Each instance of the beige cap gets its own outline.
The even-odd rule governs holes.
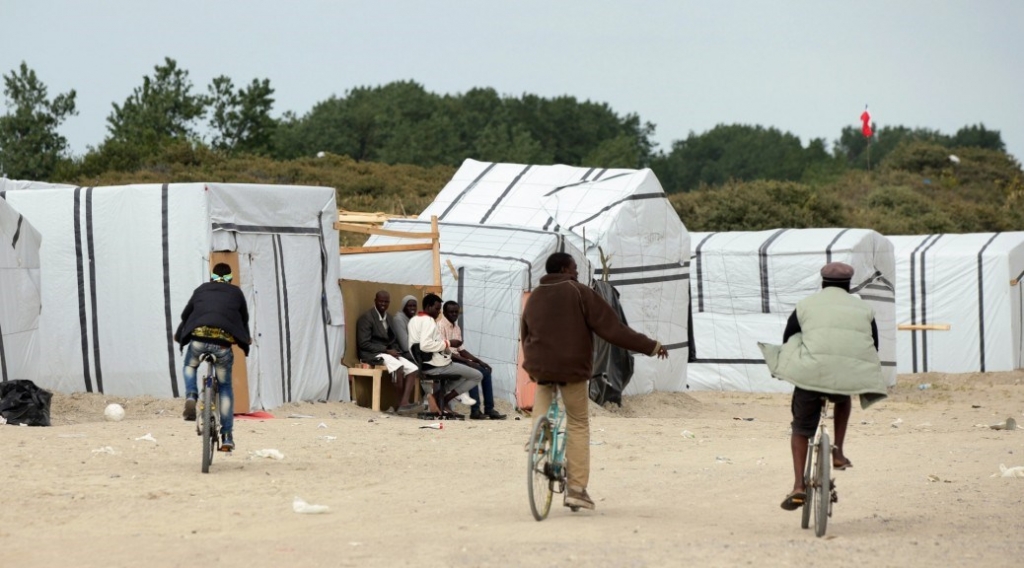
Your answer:
[[[827,264],[821,269],[820,273],[823,280],[834,282],[847,281],[851,280],[854,274],[854,268],[846,263],[838,262],[832,262]]]

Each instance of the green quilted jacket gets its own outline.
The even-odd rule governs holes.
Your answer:
[[[767,365],[773,376],[787,381],[805,390],[835,394],[860,395],[861,407],[865,408],[886,397],[887,392],[878,355],[873,343],[871,325],[874,315],[872,308],[864,301],[840,288],[829,287],[802,300],[796,305],[796,314],[802,332],[793,335],[783,346],[759,343]]]

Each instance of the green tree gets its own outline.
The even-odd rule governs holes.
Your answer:
[[[719,185],[730,180],[745,181],[758,179],[788,181],[799,181],[811,165],[827,163],[833,161],[823,150],[823,141],[813,141],[805,151],[798,136],[771,128],[738,124],[730,125],[721,124],[702,134],[690,133],[686,139],[675,141],[669,154],[660,156],[652,162],[652,168],[668,192],[693,190],[701,185]]]
[[[187,71],[178,67],[176,61],[166,57],[164,64],[155,66],[153,76],[144,76],[142,85],[135,88],[122,105],[113,104],[113,110],[107,119],[109,135],[94,157],[87,157],[85,169],[131,169],[139,166],[144,160],[158,154],[164,146],[185,143],[194,144],[199,140],[195,130],[197,123],[205,114],[208,101],[204,95],[192,93],[193,86]]]
[[[1001,151],[1005,151],[1005,146],[999,131],[986,129],[983,123],[964,127],[958,130],[951,140],[951,145],[955,147],[974,147]]]
[[[38,78],[34,70],[29,69],[26,63],[22,62],[18,69],[4,76],[4,94],[8,112],[0,118],[0,172],[14,178],[43,180],[51,178],[61,161],[66,158],[68,142],[57,130],[67,117],[76,115],[75,101],[77,93],[73,90],[59,95],[50,100],[47,95],[47,87]]]
[[[230,78],[222,75],[214,79],[208,87],[211,111],[210,125],[214,133],[210,144],[216,149],[226,151],[231,154],[245,153],[266,155],[271,152],[274,140],[274,133],[277,123],[270,115],[274,103],[273,90],[268,79],[254,79],[248,87],[236,89]]]

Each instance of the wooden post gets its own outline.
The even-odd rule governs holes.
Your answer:
[[[238,345],[232,347],[233,357],[232,374],[233,404],[234,414],[246,414],[250,412],[250,401],[247,377],[246,356]],[[219,263],[225,263],[231,266],[232,276],[231,285],[240,286],[240,281],[238,253],[234,251],[215,251],[210,254],[210,274],[213,266]]]
[[[901,324],[897,326],[897,330],[904,331],[948,331],[952,328],[950,324]]]
[[[431,216],[431,217],[431,231],[433,235],[432,244],[432,249],[434,276],[434,286],[441,288],[441,274],[440,251],[438,219],[436,215]]]

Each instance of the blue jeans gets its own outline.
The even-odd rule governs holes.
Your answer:
[[[218,383],[219,398],[217,405],[219,409],[222,432],[230,434],[233,428],[233,394],[231,376],[233,360],[232,348],[197,340],[193,340],[188,346],[185,355],[183,373],[187,398],[198,399],[197,376],[197,370],[200,364],[200,355],[210,352],[216,359],[214,368]]]
[[[469,391],[469,396],[477,400],[476,409],[482,412],[488,412],[494,409],[493,388],[492,389],[491,369],[486,367],[473,365],[472,367],[478,370],[482,373],[483,377],[479,388],[475,387]],[[483,391],[483,398],[481,406],[481,399],[479,395],[481,388]]]

